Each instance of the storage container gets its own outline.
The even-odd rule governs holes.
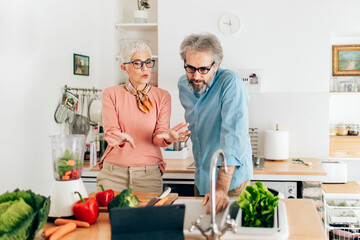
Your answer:
[[[359,124],[350,124],[348,127],[348,135],[355,136],[359,135]]]
[[[340,136],[344,136],[348,135],[348,131],[347,126],[348,125],[344,124],[341,123],[337,125],[337,132],[336,134]]]

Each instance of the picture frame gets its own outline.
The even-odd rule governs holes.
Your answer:
[[[74,75],[78,75],[89,76],[90,59],[89,56],[82,55],[74,53],[73,56],[73,73]]]
[[[332,48],[332,68],[333,76],[360,76],[360,45],[333,45]]]

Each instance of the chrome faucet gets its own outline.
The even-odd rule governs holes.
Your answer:
[[[219,154],[222,158],[222,165],[224,173],[228,173],[228,168],[227,168],[225,155],[223,151],[220,149],[214,152],[211,160],[210,173],[210,201],[211,205],[210,212],[211,219],[210,223],[209,228],[205,230],[201,228],[200,223],[202,217],[202,214],[196,221],[192,222],[192,226],[188,229],[191,233],[195,228],[198,228],[204,237],[209,240],[218,240],[228,229],[232,229],[235,234],[236,230],[236,224],[234,219],[230,219],[230,215],[227,216],[224,228],[220,231],[218,227],[215,220],[216,210],[215,196],[216,174],[217,161]]]

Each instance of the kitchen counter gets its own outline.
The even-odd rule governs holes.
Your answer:
[[[360,186],[357,182],[353,181],[348,181],[347,183],[341,184],[322,184],[322,188],[324,192],[324,193],[331,194],[360,194]]]
[[[287,213],[290,233],[289,240],[302,240],[306,239],[319,240],[324,240],[326,239],[324,230],[321,222],[319,218],[313,201],[309,199],[284,199],[284,201]],[[107,212],[100,212],[97,222],[89,228],[79,228],[60,239],[65,240],[76,240],[81,239],[94,240],[103,239],[101,240],[111,239],[111,233],[109,215]],[[52,223],[45,223],[44,229],[54,226]],[[39,240],[44,239],[39,235],[42,233],[38,233],[35,239]],[[191,238],[185,238],[189,240]]]
[[[271,160],[265,160],[264,169],[262,170],[254,170],[254,176],[253,180],[261,180],[284,181],[322,181],[323,176],[326,176],[326,172],[319,161],[313,158],[303,158],[312,163],[311,167],[304,164],[293,163],[291,159],[287,160],[279,160],[275,161]],[[164,159],[167,164],[165,172],[163,176],[164,179],[194,179],[194,175],[195,169],[190,169],[186,168],[193,162],[193,157],[189,157],[186,159]]]
[[[313,158],[303,158],[312,163],[312,166],[307,166],[303,164],[293,163],[291,159],[287,160],[276,160],[278,161],[265,160],[264,170],[254,170],[254,180],[263,180],[286,181],[322,181],[323,176],[326,176],[326,172],[319,161]],[[194,179],[195,169],[188,169],[187,167],[194,161],[193,157],[189,157],[185,159],[164,159],[167,164],[163,178],[166,179]],[[94,167],[91,171],[84,171],[82,176],[97,176],[99,169],[98,167]],[[84,163],[85,168],[87,163]]]

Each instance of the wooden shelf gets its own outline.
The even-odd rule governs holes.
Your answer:
[[[357,95],[355,94],[360,94],[360,92],[337,92],[333,91],[328,93],[330,93],[330,95],[355,95],[353,94]]]
[[[360,156],[360,137],[358,136],[330,136],[329,141],[329,157],[333,157],[340,158],[338,157],[347,158],[359,158]]]
[[[123,30],[132,31],[130,30],[137,31],[156,31],[158,27],[158,24],[156,23],[118,23],[120,24],[115,24],[116,29],[118,30],[122,29]]]

